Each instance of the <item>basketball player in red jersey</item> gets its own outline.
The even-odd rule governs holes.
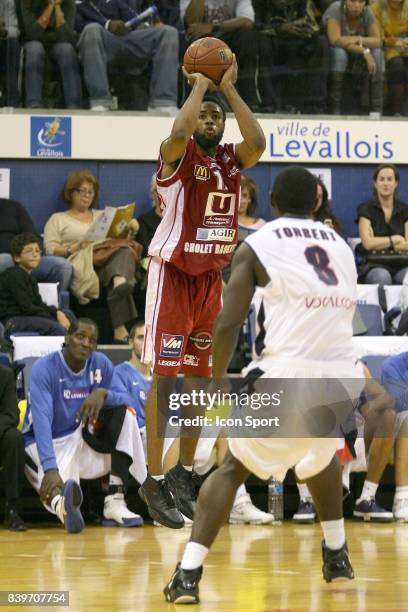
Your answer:
[[[240,171],[256,164],[265,149],[265,138],[259,123],[236,91],[237,65],[235,60],[226,72],[218,88],[225,96],[236,118],[243,140],[237,144],[220,145],[225,125],[225,112],[217,101],[203,98],[207,91],[217,90],[213,82],[199,73],[185,74],[193,90],[176,117],[170,135],[161,145],[157,169],[157,189],[164,215],[149,247],[150,260],[146,304],[146,332],[142,360],[153,365],[153,383],[146,404],[148,475],[140,490],[140,496],[147,504],[151,517],[165,526],[178,529],[184,525],[183,515],[193,519],[196,498],[191,474],[198,435],[186,437],[181,430],[179,463],[164,476],[162,465],[163,437],[158,436],[158,414],[167,412],[168,400],[176,375],[182,371],[186,376],[183,392],[188,392],[189,377],[207,377],[211,376],[213,323],[221,307],[222,269],[229,263],[237,241],[237,219],[240,196]]]

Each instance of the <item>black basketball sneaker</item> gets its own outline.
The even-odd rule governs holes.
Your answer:
[[[198,569],[188,570],[182,569],[179,562],[171,579],[164,589],[163,592],[167,601],[178,604],[194,604],[199,603],[199,591],[198,584],[201,578],[203,569],[201,565]]]
[[[322,568],[324,580],[328,582],[354,579],[354,572],[349,559],[347,543],[345,543],[339,550],[332,550],[327,548],[323,539],[322,546],[323,568]]]

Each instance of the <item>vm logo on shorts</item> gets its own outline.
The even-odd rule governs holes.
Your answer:
[[[183,348],[184,336],[180,335],[175,335],[166,333],[162,333],[160,349],[160,357],[180,357]]]

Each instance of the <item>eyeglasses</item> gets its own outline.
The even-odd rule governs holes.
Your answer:
[[[81,196],[85,197],[89,196],[90,197],[94,197],[96,192],[85,189],[76,189],[73,191],[77,191]]]

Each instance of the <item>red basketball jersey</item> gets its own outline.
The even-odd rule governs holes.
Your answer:
[[[229,263],[237,241],[237,222],[240,194],[240,172],[234,153],[234,144],[218,145],[214,159],[201,152],[194,139],[190,139],[185,152],[176,170],[169,178],[163,179],[157,178],[157,187],[163,210],[163,216],[150,245],[149,252],[150,256],[158,256],[170,262],[189,275],[198,275],[210,270],[220,270]],[[158,162],[157,176],[159,177],[163,162],[160,155]]]

